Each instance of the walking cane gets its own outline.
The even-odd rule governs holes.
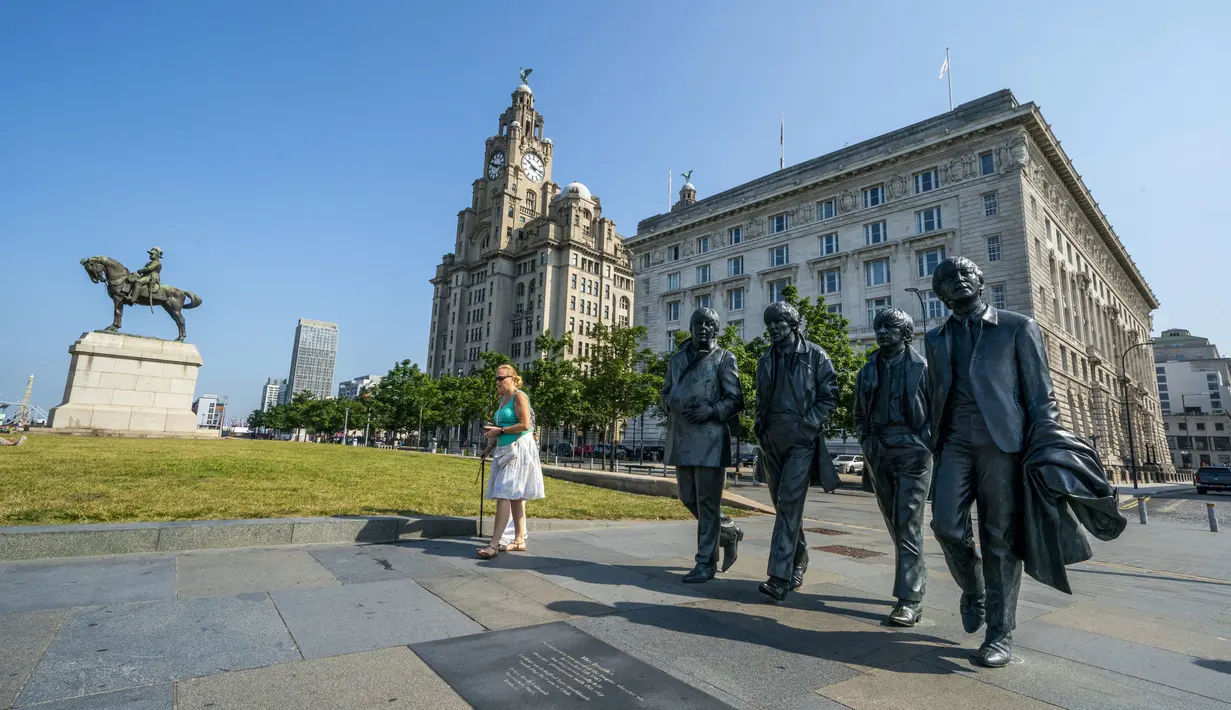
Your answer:
[[[482,520],[484,516],[484,502],[485,480],[485,467],[486,459],[485,456],[481,458],[480,469],[480,487],[479,491],[480,497],[480,514],[477,525],[478,527],[478,536],[482,538]]]

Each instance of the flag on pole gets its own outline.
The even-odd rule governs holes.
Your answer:
[[[948,71],[949,67],[949,63],[948,52],[943,63],[938,76],[938,80],[943,79]]]
[[[780,127],[780,169],[784,169],[784,111],[782,111]]]

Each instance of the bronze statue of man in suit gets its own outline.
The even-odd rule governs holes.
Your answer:
[[[974,633],[987,621],[985,640],[973,660],[986,667],[1002,667],[1012,660],[1012,638],[1022,570],[1018,533],[1022,530],[1023,456],[1031,427],[1060,420],[1039,324],[1027,316],[991,307],[982,300],[984,277],[976,263],[960,256],[940,262],[933,275],[933,290],[952,311],[950,318],[926,334],[929,388],[931,393],[931,448],[937,457],[932,528],[943,549],[949,570],[962,590],[960,610],[966,632]],[[970,506],[978,504],[978,530],[983,558],[981,562],[973,541]]]
[[[839,481],[824,442],[824,426],[837,402],[838,393],[836,373],[831,360],[821,347],[806,340],[800,330],[802,324],[798,310],[784,302],[774,302],[764,312],[765,325],[772,345],[758,362],[756,373],[757,394],[755,432],[761,451],[761,461],[776,510],[776,518],[771,540],[767,579],[758,590],[776,602],[784,601],[789,591],[801,587],[808,564],[808,555],[802,525],[807,492],[811,482],[819,482],[828,492],[837,489]]]
[[[926,362],[910,344],[914,327],[913,319],[901,309],[888,308],[875,315],[874,326],[878,349],[872,352],[857,377],[853,411],[856,434],[864,453],[871,483],[896,550],[896,570],[893,595],[899,600],[887,619],[891,625],[913,627],[922,617],[921,603],[926,589],[927,572],[922,550],[924,510],[932,478],[932,461]]]
[[[736,359],[732,353],[717,346],[718,314],[710,308],[699,308],[692,315],[690,326],[692,337],[684,342],[668,362],[661,402],[667,417],[666,463],[675,466],[680,500],[698,521],[698,549],[695,568],[683,578],[685,583],[704,583],[716,574],[718,547],[723,547],[722,572],[736,562],[738,544],[744,533],[720,510],[727,469],[731,464],[731,427],[745,406]]]

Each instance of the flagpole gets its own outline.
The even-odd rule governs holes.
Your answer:
[[[784,148],[784,111],[782,109],[780,127],[780,170],[784,168],[785,153]]]
[[[946,51],[946,75],[948,82],[949,106],[949,110],[953,111],[953,101],[951,75],[951,65],[949,62],[949,49],[947,46]]]
[[[668,195],[667,212],[671,211],[672,201],[672,179],[673,175],[671,170],[669,167],[668,172],[668,178],[669,182],[668,189]]]

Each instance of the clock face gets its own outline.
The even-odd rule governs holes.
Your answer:
[[[489,180],[495,180],[499,176],[500,170],[505,166],[505,154],[501,151],[497,151],[492,154],[487,171],[487,176]]]
[[[521,162],[521,166],[527,176],[531,181],[538,182],[544,178],[545,174],[545,168],[543,160],[537,153],[530,152],[525,154]]]

